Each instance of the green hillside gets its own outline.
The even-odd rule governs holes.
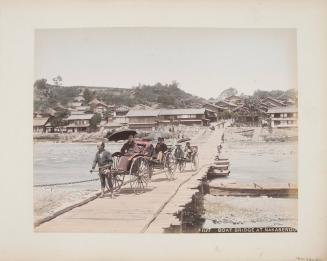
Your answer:
[[[177,83],[164,84],[158,83],[154,85],[141,85],[128,89],[109,87],[77,86],[61,86],[48,84],[45,79],[40,79],[35,82],[34,87],[34,110],[36,111],[45,108],[53,107],[58,103],[65,106],[83,91],[84,91],[84,99],[89,100],[96,98],[103,101],[109,105],[120,105],[133,106],[140,104],[151,106],[155,105],[162,108],[174,108],[195,107],[199,106],[205,102],[205,99],[197,97],[185,92],[179,88]]]

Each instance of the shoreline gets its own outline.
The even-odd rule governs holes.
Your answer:
[[[77,143],[86,144],[95,144],[104,140],[106,140],[104,132],[95,132],[91,133],[33,133],[33,144],[40,144],[44,143],[51,144],[79,144]],[[194,127],[190,126],[184,126],[186,127],[180,130],[180,135],[193,139],[207,130],[209,130],[209,126],[198,126]],[[162,133],[166,133],[170,135],[170,137],[164,140],[168,141],[178,140],[180,138],[176,137],[177,133],[170,133],[167,131],[158,130],[156,131],[150,131],[149,134]],[[118,141],[117,144],[123,143],[125,141]],[[141,131],[138,133],[142,133]]]

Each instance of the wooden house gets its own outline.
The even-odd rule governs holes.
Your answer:
[[[191,108],[187,109],[164,109],[160,110],[158,120],[158,124],[161,125],[177,124],[188,125],[195,125],[206,126],[208,125],[210,120],[208,118],[208,110],[204,108],[197,109]]]
[[[33,118],[33,132],[38,133],[45,133],[46,131],[46,125],[48,122],[50,118],[48,117],[37,117]]]
[[[278,128],[293,127],[297,127],[298,125],[297,119],[298,115],[298,110],[296,106],[281,106],[283,107],[278,107],[270,108],[267,113],[269,114],[272,128]]]
[[[210,115],[208,115],[209,120],[212,121],[216,121],[221,118],[222,118],[223,112],[227,109],[225,108],[211,103],[207,103],[203,105],[203,109],[204,108],[209,111],[213,111],[215,115],[216,119],[214,119],[212,114]]]
[[[75,114],[71,115],[66,119],[67,124],[66,128],[68,133],[69,132],[86,132],[90,130],[90,121],[94,115],[95,114]]]
[[[130,110],[126,115],[130,129],[135,129],[149,131],[154,130],[157,125],[158,118],[160,110]]]
[[[107,112],[108,106],[109,105],[107,105],[103,102],[102,102],[95,98],[95,99],[92,100],[89,104],[90,107],[92,112],[94,113],[98,113],[102,115],[106,110]]]

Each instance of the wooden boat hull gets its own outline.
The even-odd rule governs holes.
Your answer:
[[[229,165],[217,165],[213,166],[210,166],[209,169],[216,170],[220,170],[218,171],[223,170],[228,170],[229,169]]]
[[[250,129],[248,130],[243,130],[234,132],[237,133],[241,134],[246,133],[250,133],[248,132],[252,133],[250,132],[254,133],[255,130],[254,129]]]
[[[229,165],[229,161],[214,161],[214,164],[217,165]]]
[[[214,186],[210,186],[209,188],[210,194],[220,196],[259,196],[280,197],[288,197],[297,198],[298,196],[298,189],[296,188],[258,188],[238,187],[234,187]]]
[[[218,178],[225,177],[229,176],[230,172],[231,171],[220,171],[208,170],[207,175],[207,179],[213,179]]]

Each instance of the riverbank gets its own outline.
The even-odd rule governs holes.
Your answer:
[[[241,127],[243,128],[235,127],[228,127],[225,132],[225,140],[232,142],[236,141],[237,142],[245,141],[258,142],[280,142],[297,141],[298,137],[298,128],[273,128],[271,129],[267,127]]]
[[[100,131],[96,132],[86,133],[88,132],[80,133],[33,133],[33,139],[34,143],[45,143],[43,142],[52,143],[96,143],[104,140],[104,138],[106,135],[107,131]],[[205,126],[184,126],[180,127],[173,132],[168,130],[170,128],[161,128],[160,130],[145,132],[139,132],[140,138],[148,135],[156,137],[164,136],[165,138],[170,140],[177,139],[184,137],[188,137],[191,138],[195,136],[200,132],[204,131],[209,128]]]
[[[224,197],[208,195],[204,195],[204,203],[205,213],[202,217],[206,220],[202,228],[218,228],[259,227],[291,227],[297,229],[298,222],[297,221],[297,208],[298,200],[291,198],[248,197]]]

